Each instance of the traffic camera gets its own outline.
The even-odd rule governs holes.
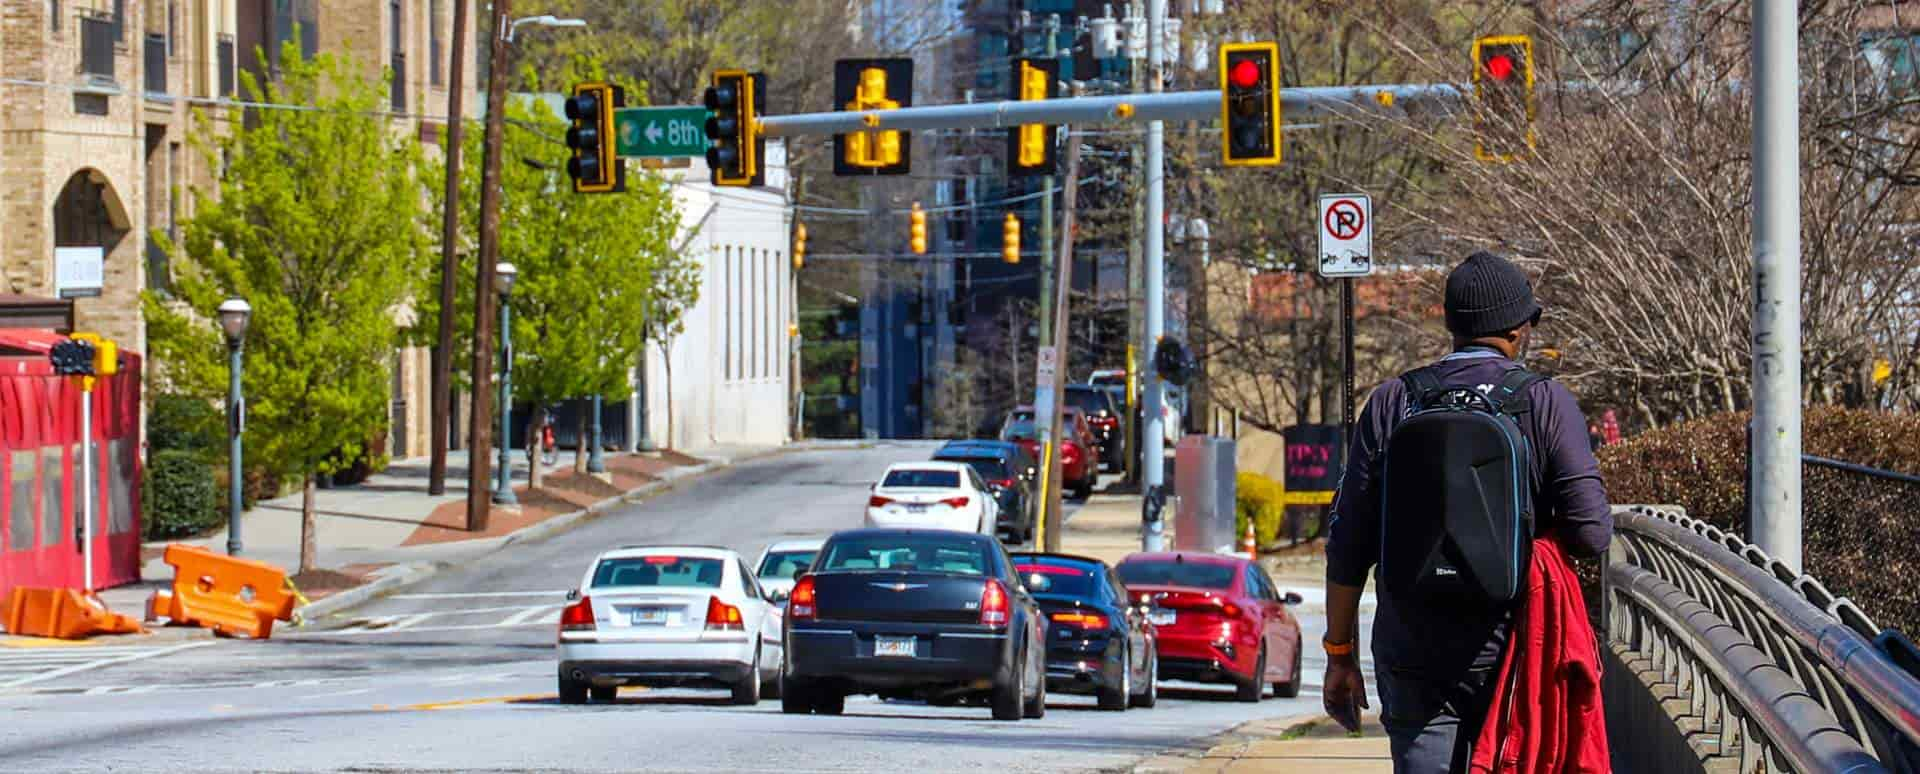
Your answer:
[[[1025,124],[1009,128],[1007,153],[1010,176],[1053,175],[1057,162],[1057,149],[1054,141],[1057,126],[1049,124]],[[1046,100],[1054,96],[1060,65],[1057,59],[1015,58],[1012,68],[1012,99],[1018,101]]]
[[[759,135],[757,122],[758,111],[763,107],[762,76],[739,70],[720,70],[713,75],[713,85],[704,92],[704,106],[714,114],[706,121],[705,132],[710,144],[706,156],[712,185],[740,187],[764,184],[762,164],[764,141]]]
[[[926,254],[927,248],[927,215],[918,202],[914,202],[910,214],[910,248],[912,253],[916,255]]]
[[[877,112],[909,107],[912,103],[912,61],[908,59],[846,59],[835,62],[835,104],[839,110],[865,113],[863,122],[870,129],[834,137],[835,175],[899,175],[908,173],[910,166],[911,137],[905,131],[878,129],[881,119]]]
[[[1018,217],[1012,213],[1007,213],[1003,222],[1003,260],[1009,264],[1016,264],[1020,263],[1021,243],[1021,223]]]
[[[1221,48],[1222,138],[1224,163],[1228,166],[1264,166],[1279,165],[1282,155],[1281,135],[1282,115],[1278,84],[1280,62],[1276,43],[1225,44]]]
[[[1482,37],[1474,42],[1472,54],[1474,62],[1473,87],[1476,157],[1482,161],[1509,162],[1529,152],[1535,146],[1534,123],[1535,114],[1533,61],[1531,39],[1524,35]]]
[[[624,88],[598,82],[575,84],[572,96],[565,101],[564,111],[571,124],[564,137],[572,155],[566,165],[575,193],[603,193],[625,191],[625,171],[617,156],[615,143],[614,110],[624,106]]]

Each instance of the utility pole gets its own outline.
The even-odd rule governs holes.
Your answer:
[[[1125,422],[1129,430],[1126,440],[1127,480],[1137,483],[1141,481],[1142,440],[1145,432],[1144,391],[1139,377],[1145,351],[1137,346],[1143,336],[1144,297],[1143,248],[1141,236],[1144,228],[1144,202],[1141,193],[1143,178],[1143,145],[1139,140],[1129,142],[1128,165],[1134,185],[1130,187],[1131,226],[1128,232],[1127,271],[1127,356],[1126,369],[1127,409],[1138,414],[1139,420],[1130,415]],[[1129,58],[1130,93],[1138,94],[1142,89],[1143,78],[1139,58]],[[1138,12],[1137,5],[1130,0],[1128,6],[1128,16],[1132,17]]]
[[[1755,85],[1753,119],[1753,264],[1752,373],[1754,402],[1750,456],[1752,469],[1750,539],[1774,558],[1796,570],[1802,569],[1802,472],[1801,343],[1798,72],[1797,59],[1797,3],[1790,0],[1760,0],[1754,4],[1752,50]]]
[[[1061,551],[1063,516],[1064,467],[1059,449],[1063,443],[1062,419],[1069,346],[1069,302],[1072,283],[1073,227],[1076,204],[1080,146],[1072,137],[1071,126],[1063,125],[1060,130],[1068,137],[1065,148],[1067,155],[1062,207],[1064,212],[1060,240],[1050,343],[1057,358],[1051,385],[1035,387],[1052,393],[1050,417],[1035,419],[1049,422],[1052,444],[1049,456],[1042,539],[1042,549],[1048,552]],[[1097,476],[1097,469],[1089,474]]]
[[[1042,250],[1039,272],[1039,285],[1038,342],[1052,342],[1054,325],[1053,272],[1055,256],[1052,243],[1054,210],[1052,196],[1055,177],[1047,174],[1042,179],[1042,190],[1046,192],[1041,201],[1040,229]]]
[[[460,179],[463,142],[464,64],[468,2],[456,0],[453,10],[448,117],[445,136],[446,172],[442,240],[443,248],[440,282],[438,333],[433,355],[430,403],[431,425],[429,495],[441,495],[445,493],[446,464],[450,431],[451,369],[454,329],[452,310],[457,302],[455,275],[459,268],[457,249]]]
[[[504,127],[506,81],[510,76],[508,36],[511,0],[493,0],[493,25],[489,29],[490,43],[479,228],[479,254],[476,268],[474,333],[472,357],[472,398],[466,526],[469,531],[485,531],[490,513],[490,476],[489,455],[493,441],[491,433],[491,378],[493,355],[494,278],[499,249],[498,234],[501,193],[500,169]]]
[[[1142,361],[1152,363],[1158,341],[1162,334],[1165,298],[1164,275],[1164,120],[1149,121],[1146,142],[1146,183],[1144,272],[1145,328],[1142,340]],[[1142,440],[1142,476],[1143,506],[1142,544],[1146,551],[1162,551],[1164,544],[1164,525],[1159,506],[1163,502],[1164,454],[1161,407],[1164,396],[1163,384],[1153,369],[1147,367]],[[1164,69],[1161,53],[1166,0],[1147,0],[1149,89],[1154,94],[1164,90]]]

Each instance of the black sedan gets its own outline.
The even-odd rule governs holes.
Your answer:
[[[783,713],[841,715],[848,694],[877,694],[884,698],[915,698],[938,704],[984,699],[997,721],[1045,715],[1045,625],[1040,608],[1025,587],[1004,547],[991,536],[940,530],[902,529],[861,529],[837,533],[821,548],[808,572],[799,578],[789,598],[784,639],[786,657],[781,680]]]
[[[1146,608],[1131,605],[1126,588],[1112,569],[1101,560],[1061,554],[1022,553],[1013,555],[1017,569],[1048,619],[1047,680],[1049,689],[1064,693],[1095,694],[1101,710],[1125,710],[1128,706],[1147,708],[1157,703],[1157,639]]]
[[[1010,543],[1018,544],[1030,541],[1035,530],[1036,504],[1028,474],[1038,466],[1018,443],[990,440],[958,440],[945,443],[931,458],[937,461],[963,462],[970,465],[990,487],[999,506],[997,530]]]

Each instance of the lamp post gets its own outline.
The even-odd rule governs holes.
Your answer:
[[[607,471],[603,454],[602,427],[602,395],[596,394],[591,397],[590,405],[591,414],[590,452],[587,467],[588,473],[603,473]]]
[[[514,505],[518,502],[511,487],[511,453],[510,432],[512,387],[511,382],[512,352],[510,322],[510,299],[512,288],[517,277],[517,270],[511,263],[503,262],[498,264],[494,276],[494,289],[499,293],[501,348],[501,389],[499,463],[498,485],[492,497],[493,504]]]
[[[243,504],[242,437],[244,426],[244,402],[241,385],[243,339],[250,321],[251,307],[245,299],[231,298],[222,303],[217,310],[220,324],[228,347],[230,372],[228,406],[229,460],[229,518],[227,548],[229,555],[238,556],[242,550],[241,517]]]

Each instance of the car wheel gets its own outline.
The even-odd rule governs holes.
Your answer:
[[[1147,670],[1144,691],[1130,698],[1132,706],[1139,708],[1153,708],[1157,702],[1157,649],[1150,648],[1147,660]]]
[[[1253,672],[1248,678],[1238,683],[1236,697],[1239,701],[1253,703],[1260,702],[1266,689],[1265,672],[1267,657],[1266,650],[1263,646],[1257,658]]]
[[[613,685],[601,686],[596,686],[590,687],[590,694],[593,701],[605,703],[616,701],[618,687]]]
[[[991,706],[993,719],[1003,721],[1018,721],[1023,713],[1021,692],[1025,669],[1024,654],[1017,657],[1021,663],[1017,663],[1013,669],[1009,670],[1006,678],[995,682],[992,688]]]
[[[809,714],[812,710],[812,706],[810,690],[806,684],[783,674],[779,679],[780,686],[779,695],[783,714]]]
[[[558,680],[558,697],[561,704],[575,705],[587,703],[588,698],[588,685],[584,682],[572,680],[563,677]]]
[[[1089,499],[1093,489],[1093,483],[1090,481],[1084,481],[1074,488],[1074,498],[1083,501]]]
[[[732,687],[731,703],[738,706],[749,706],[757,704],[760,699],[761,680],[760,675],[760,649],[756,647],[752,660],[744,677]]]
[[[1099,709],[1110,711],[1122,711],[1127,708],[1132,689],[1131,680],[1132,666],[1130,648],[1123,648],[1120,664],[1120,673],[1118,682],[1109,679],[1098,691],[1097,702]]]
[[[1043,661],[1040,666],[1033,667],[1038,673],[1035,677],[1035,693],[1023,704],[1022,713],[1025,718],[1034,719],[1044,718],[1046,711],[1046,700],[1047,692]]]
[[[812,698],[812,709],[816,714],[836,716],[844,714],[846,695],[837,691],[825,688],[815,688]]]
[[[1290,680],[1273,684],[1275,695],[1282,698],[1295,698],[1300,694],[1301,681],[1301,652],[1303,648],[1297,646],[1292,661],[1292,669],[1290,673]]]

